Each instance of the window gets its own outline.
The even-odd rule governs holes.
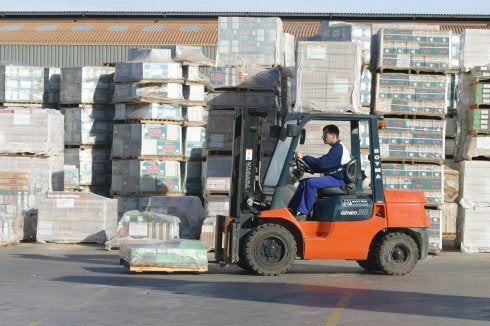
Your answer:
[[[108,28],[109,33],[110,32],[124,32],[128,30],[128,26],[124,25],[114,25]]]
[[[165,30],[165,26],[160,24],[161,25],[149,25],[144,27],[143,30],[145,32],[160,32],[164,30]]]
[[[23,27],[23,25],[18,25],[18,24],[16,25],[5,25],[1,27],[0,26],[0,31],[5,32],[13,32],[21,30]]]
[[[36,28],[36,31],[43,32],[50,32],[54,31],[58,29],[58,25],[55,25],[50,24],[46,25],[41,25]]]
[[[88,32],[94,29],[94,26],[90,25],[75,25],[71,30],[71,31],[76,32]]]

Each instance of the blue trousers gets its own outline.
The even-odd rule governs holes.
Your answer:
[[[316,199],[317,190],[321,188],[328,187],[339,187],[345,185],[345,181],[337,179],[331,176],[325,176],[323,177],[317,177],[309,178],[301,180],[298,186],[294,195],[289,204],[289,207],[294,210],[301,214],[305,214],[306,215],[310,213],[312,209]]]

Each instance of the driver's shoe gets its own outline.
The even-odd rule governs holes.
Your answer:
[[[299,214],[294,217],[299,221],[306,221],[307,217],[307,215],[303,214]]]

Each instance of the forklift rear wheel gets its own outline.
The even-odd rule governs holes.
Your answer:
[[[416,265],[418,258],[418,248],[413,238],[404,233],[396,232],[387,234],[378,244],[376,252],[378,253],[377,258],[377,262],[380,269],[383,272],[390,275],[404,275],[410,272]]]
[[[292,234],[285,228],[277,224],[269,223],[258,226],[252,231],[245,241],[245,257],[247,264],[256,274],[268,276],[277,275],[284,273],[289,269],[296,256],[296,243]]]

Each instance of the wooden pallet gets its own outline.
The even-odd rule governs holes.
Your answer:
[[[175,265],[153,266],[137,266],[129,264],[126,260],[120,259],[120,264],[129,269],[130,272],[138,273],[149,272],[161,272],[165,273],[184,272],[199,273],[208,271],[208,265],[203,266],[189,265]]]

